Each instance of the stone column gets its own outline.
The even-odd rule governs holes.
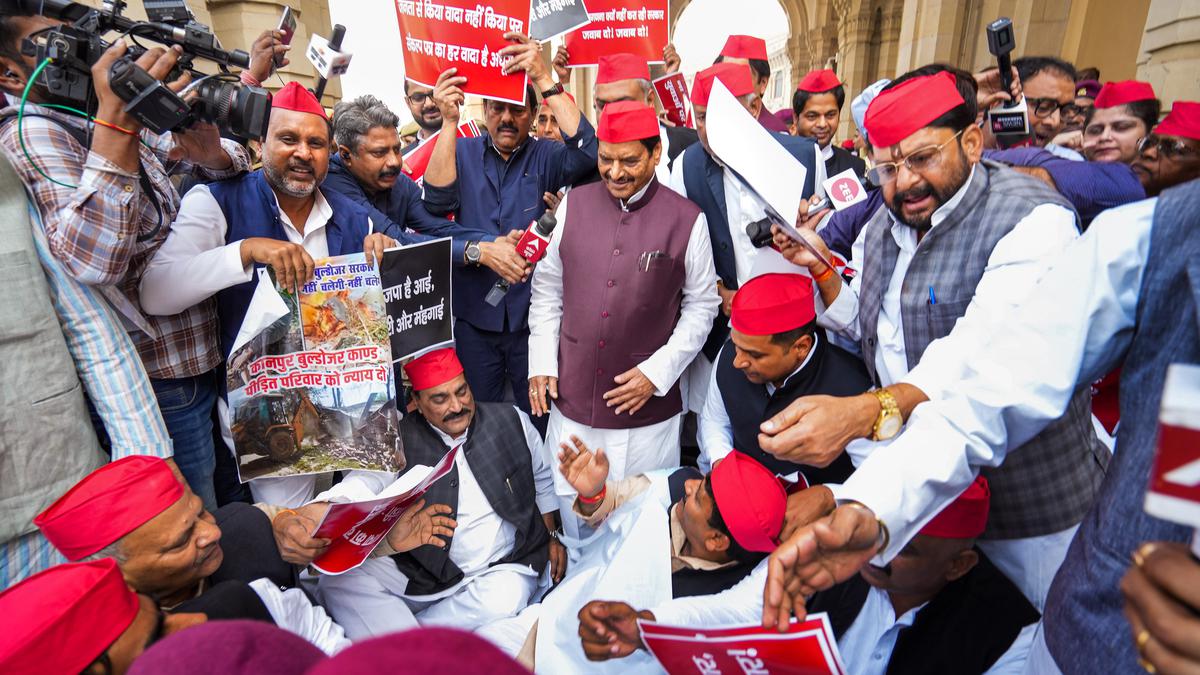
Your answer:
[[[1163,104],[1163,109],[1168,111],[1175,100],[1200,101],[1200,28],[1200,4],[1192,0],[1152,0],[1150,6],[1141,45],[1142,54],[1138,61],[1137,78],[1151,82]]]

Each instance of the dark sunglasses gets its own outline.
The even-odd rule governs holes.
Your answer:
[[[1174,161],[1191,158],[1197,154],[1197,150],[1187,144],[1184,140],[1177,138],[1168,138],[1152,134],[1142,138],[1138,143],[1137,148],[1139,155],[1144,154],[1154,148],[1162,156]]]

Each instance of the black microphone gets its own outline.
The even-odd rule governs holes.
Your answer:
[[[545,254],[550,242],[551,235],[557,224],[556,217],[552,211],[546,210],[538,220],[532,222],[516,245],[516,252],[532,264],[536,264]],[[510,284],[503,278],[496,282],[484,299],[490,306],[498,306],[508,291]]]

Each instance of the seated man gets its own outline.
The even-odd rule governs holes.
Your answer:
[[[520,283],[526,263],[515,253],[514,242],[479,231],[471,230],[467,225],[432,216],[424,207],[420,186],[401,172],[402,163],[401,144],[397,131],[398,117],[382,102],[370,94],[339,102],[335,108],[332,122],[337,151],[330,157],[328,174],[322,184],[322,190],[337,192],[369,209],[374,229],[406,245],[448,236],[454,237],[453,261],[456,266],[464,265],[465,247],[472,242],[477,242],[481,255],[479,262],[512,283]]]
[[[699,418],[700,469],[705,471],[735,447],[776,473],[806,485],[843,482],[854,469],[848,454],[843,454],[823,468],[791,463],[765,453],[758,445],[759,426],[798,397],[810,395],[853,395],[869,391],[871,382],[860,359],[831,344],[817,325],[811,277],[801,274],[772,274],[751,278],[736,293],[731,304],[731,335],[717,356],[704,405]],[[799,472],[799,480],[789,476]],[[830,495],[827,506],[834,506]]]
[[[59,565],[42,572],[0,593],[0,615],[5,617],[7,628],[0,635],[0,673],[70,673],[123,675],[142,651],[165,636],[207,620],[203,614],[163,614],[149,597],[135,593],[127,586],[115,561],[108,558],[94,561]]]
[[[319,589],[324,603],[354,640],[410,628],[417,624],[451,625],[467,630],[514,615],[524,609],[539,586],[539,579],[550,560],[552,577],[560,579],[565,569],[566,551],[555,539],[557,504],[549,468],[543,461],[540,436],[527,415],[508,404],[476,402],[453,347],[429,352],[404,366],[412,384],[417,413],[406,416],[399,424],[408,466],[433,465],[452,448],[459,448],[451,473],[434,484],[424,496],[428,503],[449,506],[452,529],[436,530],[446,541],[386,557],[371,558],[354,570],[338,576],[322,576]],[[324,503],[347,495],[376,494],[399,477],[393,473],[357,471],[302,509],[298,517],[320,518]]]
[[[984,531],[991,496],[985,479],[979,478],[959,498],[934,518],[887,567],[864,566],[859,575],[812,597],[807,606],[809,612],[827,612],[849,673],[919,672],[928,674],[1021,672],[1040,615],[1014,584],[974,547],[975,538]],[[668,602],[651,611],[637,611],[625,603],[592,602],[581,611],[580,635],[586,654],[595,661],[623,657],[642,647],[635,620],[639,617],[675,625],[756,624],[760,623],[765,563],[741,584],[719,595]]]
[[[652,472],[608,482],[608,459],[602,448],[592,452],[577,438],[572,439],[573,446],[563,443],[559,469],[577,491],[574,510],[595,533],[579,544],[580,565],[572,568],[572,576],[552,591],[541,605],[533,607],[512,620],[485,627],[480,633],[540,672],[572,672],[584,667],[571,625],[581,606],[598,594],[615,593],[650,605],[673,598],[710,595],[732,587],[748,575],[766,554],[775,548],[785,515],[786,497],[781,483],[769,470],[740,452],[732,451],[707,476],[690,467]],[[660,537],[669,538],[669,548],[663,546]]]
[[[329,654],[349,644],[342,630],[295,585],[297,570],[281,559],[263,511],[238,502],[208,513],[199,499],[163,459],[133,455],[108,464],[92,472],[33,520],[50,542],[70,561],[110,557],[116,559],[128,585],[138,592],[149,596],[170,612],[201,612],[212,618],[249,618],[270,621],[307,639]]]
[[[211,185],[198,185],[186,194],[167,239],[150,261],[141,282],[141,306],[151,315],[171,315],[216,296],[220,335],[198,334],[196,340],[219,339],[222,357],[228,358],[257,284],[256,268],[267,264],[274,269],[280,284],[286,289],[305,283],[311,277],[316,259],[368,251],[368,263],[396,242],[373,228],[369,209],[335,191],[318,188],[327,173],[331,140],[330,120],[312,93],[292,81],[273,95],[268,135],[262,146],[263,169]],[[249,484],[256,501],[294,507],[312,498],[316,475],[252,479]],[[220,399],[218,406],[226,445],[233,449],[226,401]]]

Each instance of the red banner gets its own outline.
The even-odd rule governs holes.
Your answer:
[[[1200,529],[1200,420],[1200,366],[1176,363],[1168,366],[1161,403],[1157,447],[1145,501],[1145,511],[1156,517]]]
[[[587,4],[590,23],[565,35],[565,46],[570,54],[570,67],[595,66],[600,56],[608,54],[626,52],[645,57],[649,63],[663,63],[663,51],[668,41],[668,0],[588,0]]]
[[[526,73],[504,75],[502,69],[505,60],[497,53],[511,43],[503,39],[503,33],[510,32],[528,33],[529,28],[530,0],[490,0],[486,7],[473,0],[395,0],[404,56],[405,73],[407,80],[432,88],[441,73],[451,67],[457,68],[457,74],[468,79],[462,89],[467,93],[524,105]]]
[[[659,100],[665,110],[667,118],[678,127],[693,127],[690,106],[690,100],[686,80],[682,73],[677,72],[652,81]]]
[[[801,622],[793,622],[786,634],[758,626],[704,629],[668,626],[648,621],[639,621],[643,640],[651,653],[669,675],[716,675],[720,673],[738,673],[808,675],[846,675],[826,614],[816,614]]]
[[[431,158],[436,140],[441,135],[439,131],[421,142],[417,147],[405,154],[403,158],[405,175],[415,181],[421,181]],[[456,135],[460,138],[477,137],[481,133],[476,122],[472,120],[468,120],[459,124]]]
[[[316,538],[327,538],[332,540],[328,550],[320,557],[311,564],[322,573],[337,575],[358,567],[383,540],[396,522],[410,505],[417,502],[433,483],[451,471],[458,450],[457,446],[452,449],[414,486],[397,494],[364,501],[332,505],[312,536]]]

